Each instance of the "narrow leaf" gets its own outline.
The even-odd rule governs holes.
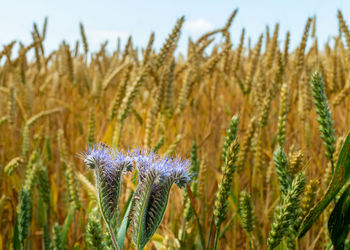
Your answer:
[[[347,236],[350,229],[350,185],[349,185],[338,201],[336,205],[329,218],[328,227],[331,239],[335,250],[340,249],[344,249]]]
[[[334,198],[341,189],[346,182],[350,179],[350,132],[345,141],[341,150],[333,177],[325,195],[310,211],[303,221],[299,229],[298,234],[299,238],[303,237],[306,233],[312,226],[324,210],[328,205]]]
[[[120,250],[123,250],[124,248],[124,242],[126,233],[130,223],[129,217],[129,213],[131,209],[132,205],[132,204],[131,200],[128,205],[127,209],[125,213],[120,227],[118,231],[117,239],[117,243]]]
[[[61,235],[62,235],[63,242],[62,245],[65,245],[67,233],[71,224],[75,210],[74,206],[72,204],[69,209],[68,214],[64,222]]]

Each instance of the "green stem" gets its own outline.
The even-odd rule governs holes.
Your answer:
[[[194,214],[196,218],[197,223],[199,228],[200,241],[202,246],[202,250],[204,248],[205,242],[203,234],[202,235],[203,230],[199,220],[199,218],[196,211],[195,211],[193,207]]]
[[[331,164],[332,176],[333,178],[334,172],[334,163],[333,159],[330,160]]]
[[[234,214],[229,220],[225,226],[223,227],[223,231],[222,229],[219,236],[219,240],[223,237],[225,233],[229,230],[232,222],[233,221],[236,214]]]
[[[212,249],[216,250],[217,248],[219,235],[220,233],[220,226],[217,226],[216,229],[214,243],[214,248]]]
[[[183,249],[184,242],[185,236],[186,219],[184,217],[182,225],[182,232],[180,241],[181,243],[180,250]]]
[[[111,237],[112,241],[113,244],[115,249],[118,250],[119,250],[119,248],[117,242],[115,238],[115,236],[114,232],[109,223],[108,223],[100,206],[100,210],[103,218],[107,226],[107,228]],[[100,201],[99,200],[99,206],[100,204],[101,206]]]
[[[107,222],[107,227],[112,240],[114,246],[116,250],[120,250],[119,249],[117,242],[115,238],[115,235],[113,230]]]
[[[210,249],[209,248],[209,245],[211,237],[212,230],[213,226],[214,218],[214,214],[212,214],[211,222],[210,225],[209,229],[209,233],[207,241],[206,250]]]
[[[250,250],[254,249],[252,247],[252,236],[251,232],[248,233],[248,238],[249,248]]]
[[[203,230],[200,222],[199,217],[195,208],[195,205],[193,199],[190,198],[190,204],[198,226],[200,238],[201,246],[202,250],[203,249],[205,245],[205,242],[203,234],[204,230]],[[186,187],[188,192],[190,196],[194,196],[191,191],[191,190],[188,185]]]
[[[50,246],[50,236],[49,232],[50,224],[49,217],[50,219],[50,213],[49,204],[45,204],[46,210],[46,222],[44,226],[44,236],[45,234],[44,238],[47,237],[48,237],[49,243]],[[44,248],[48,250],[49,248]],[[45,246],[46,247],[46,244],[44,244]]]

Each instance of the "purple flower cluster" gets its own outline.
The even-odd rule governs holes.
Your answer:
[[[136,168],[139,174],[139,180],[141,183],[143,179],[149,172],[153,172],[158,178],[158,182],[166,179],[170,179],[181,188],[185,186],[191,179],[188,173],[190,165],[190,161],[180,159],[178,158],[174,159],[169,157],[161,157],[157,155],[152,152],[147,152],[142,150],[134,151],[133,157],[136,164]]]
[[[132,153],[128,152],[124,153],[117,150],[112,150],[104,144],[100,143],[89,147],[86,152],[82,154],[82,158],[89,169],[94,169],[98,167],[107,171],[111,170],[128,171],[132,171],[133,164],[133,160]]]
[[[104,144],[100,143],[89,147],[86,152],[82,154],[82,158],[89,169],[94,169],[98,168],[103,171],[105,176],[109,174],[113,175],[114,172],[119,171],[128,172],[132,171],[134,163],[138,171],[140,183],[150,170],[157,175],[159,180],[170,178],[180,187],[184,187],[191,179],[188,173],[190,165],[189,161],[177,158],[175,159],[168,157],[162,157],[152,152],[148,152],[141,149],[125,152],[121,152],[117,150],[113,150]]]
[[[111,156],[111,149],[103,144],[96,144],[89,147],[88,148],[85,152],[81,154],[81,158],[82,158],[89,169],[95,169],[100,166],[100,167],[105,166],[110,166],[112,165]]]
[[[104,219],[108,225],[112,225],[114,219],[118,215],[119,199],[122,187],[121,182],[123,173],[130,171],[135,167],[138,173],[139,179],[138,185],[133,196],[132,206],[130,216],[132,220],[133,230],[133,241],[139,248],[143,248],[153,235],[161,222],[168,203],[169,194],[171,187],[174,183],[181,188],[185,187],[187,183],[191,180],[189,173],[190,162],[179,158],[161,157],[153,152],[149,152],[139,149],[133,151],[123,152],[112,150],[104,144],[90,146],[82,156],[89,169],[93,169],[96,177],[96,185],[100,209]]]

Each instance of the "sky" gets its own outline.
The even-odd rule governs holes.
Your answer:
[[[90,51],[96,52],[104,41],[109,40],[108,50],[115,50],[118,36],[121,40],[123,46],[127,42],[128,35],[132,35],[134,44],[139,47],[146,47],[151,32],[155,31],[155,47],[159,49],[179,17],[185,15],[185,22],[183,28],[178,51],[185,52],[189,36],[195,39],[205,32],[223,26],[235,8],[239,9],[238,13],[230,30],[234,46],[238,44],[242,27],[246,28],[246,37],[251,37],[253,44],[257,41],[259,35],[265,31],[265,27],[269,24],[271,35],[276,22],[280,23],[279,41],[283,41],[287,31],[291,31],[291,47],[295,47],[301,38],[307,17],[317,15],[317,26],[316,33],[319,38],[320,44],[324,44],[331,36],[338,34],[337,9],[341,9],[346,21],[350,26],[350,0],[344,0],[249,0],[210,0],[178,0],[174,1],[168,0],[113,0],[98,0],[93,1],[87,0],[62,0],[58,1],[48,0],[36,0],[26,1],[22,0],[10,1],[1,0],[0,29],[0,46],[4,45],[15,39],[27,44],[31,42],[31,33],[34,21],[38,24],[40,30],[46,15],[48,19],[47,38],[45,42],[46,53],[57,48],[62,39],[74,46],[76,40],[80,39],[79,22],[83,23],[86,30]]]

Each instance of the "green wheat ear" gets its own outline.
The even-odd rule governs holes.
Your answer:
[[[65,245],[64,247],[63,237],[61,231],[62,231],[62,227],[56,222],[53,226],[52,231],[52,240],[50,245],[50,249],[53,250],[59,250],[66,249]]]
[[[223,175],[219,185],[216,197],[215,205],[214,214],[216,218],[215,221],[215,225],[219,228],[221,224],[225,219],[227,211],[227,201],[229,194],[232,182],[233,174],[235,170],[235,162],[237,161],[237,157],[239,149],[239,145],[236,139],[231,144],[228,149],[226,158],[225,163],[223,167]]]
[[[33,201],[33,192],[34,186],[38,177],[38,173],[40,169],[40,157],[38,151],[34,150],[30,156],[27,166],[25,178],[19,195],[18,214],[18,223],[19,239],[23,250],[24,248],[25,240],[29,233],[29,230],[32,219]]]
[[[32,192],[29,190],[24,189],[26,188],[22,188],[19,195],[18,214],[18,226],[19,238],[22,249],[24,249],[25,240],[29,233],[29,229],[32,219],[32,209],[33,211],[32,202]]]
[[[298,208],[299,204],[299,195],[303,192],[305,184],[305,177],[303,173],[299,173],[294,179],[284,198],[283,203],[275,209],[274,221],[272,224],[270,233],[267,242],[270,250],[278,246],[282,240],[284,235],[288,233],[290,227],[294,226],[295,221],[296,217],[296,212]]]
[[[86,228],[86,240],[89,246],[93,249],[100,250],[98,249],[103,249],[103,237],[98,208],[95,208],[90,212],[88,222]]]
[[[198,174],[200,170],[200,161],[197,154],[197,145],[195,141],[193,141],[190,154],[191,163],[190,172],[193,176],[191,186],[191,190],[193,194],[196,198],[197,195],[198,187],[198,182],[196,181],[198,177]],[[185,203],[184,216],[186,221],[189,221],[192,217],[193,213],[190,199],[189,199],[187,191],[185,191],[184,196]]]
[[[9,161],[9,162],[5,167],[4,169],[6,174],[9,176],[11,176],[16,169],[21,165],[23,164],[23,158],[21,157],[16,157]]]
[[[321,137],[324,142],[324,145],[326,149],[326,157],[330,160],[332,167],[332,173],[334,170],[334,161],[333,157],[335,150],[335,144],[336,140],[335,135],[335,130],[333,127],[334,122],[333,121],[326,94],[325,93],[324,82],[323,82],[321,74],[316,71],[312,76],[311,83],[312,91],[312,95],[313,95],[316,112],[318,115],[317,121],[319,122],[319,129],[321,133]]]
[[[107,232],[105,232],[104,235],[104,239],[105,239],[103,243],[103,248],[101,249],[108,250],[115,250],[115,248],[113,244],[113,241],[110,234]]]
[[[288,95],[289,95],[288,91],[288,87],[286,83],[285,82],[282,86],[280,96],[280,107],[278,121],[278,132],[277,139],[279,143],[279,144],[282,148],[284,144],[286,139],[286,129],[288,110]]]
[[[254,210],[251,196],[244,190],[240,192],[240,203],[239,212],[241,219],[241,224],[244,229],[249,233],[250,233],[253,231],[254,223]]]
[[[50,203],[50,185],[47,167],[45,166],[40,162],[39,165],[40,166],[37,173],[37,178],[38,190],[40,195],[45,203],[48,204]]]
[[[222,151],[222,160],[225,161],[227,153],[228,148],[234,139],[236,138],[237,134],[239,119],[237,115],[234,115],[231,120],[229,124],[229,128],[227,129],[226,134],[224,145]]]
[[[228,204],[228,198],[230,193],[232,182],[234,172],[236,168],[235,164],[237,160],[238,156],[239,149],[239,145],[236,138],[234,140],[228,148],[227,153],[226,159],[224,164],[222,167],[222,177],[219,183],[218,188],[216,195],[216,199],[214,205],[214,209],[213,213],[215,217],[215,222],[216,230],[214,244],[214,249],[217,249],[220,230],[220,226],[226,217]]]
[[[279,184],[281,191],[284,195],[286,195],[291,184],[292,184],[292,180],[291,175],[288,168],[288,159],[283,150],[280,146],[275,151],[273,156],[274,156],[273,160],[274,159],[278,180],[279,180]]]
[[[80,201],[78,181],[77,181],[75,172],[73,167],[73,163],[71,162],[70,161],[67,165],[67,167],[65,173],[67,188],[68,198],[70,202],[74,205],[75,209],[79,210],[81,206],[81,202]]]
[[[95,130],[96,126],[95,113],[95,108],[92,107],[89,112],[88,132],[88,136],[87,141],[88,145],[93,145],[95,142]]]

